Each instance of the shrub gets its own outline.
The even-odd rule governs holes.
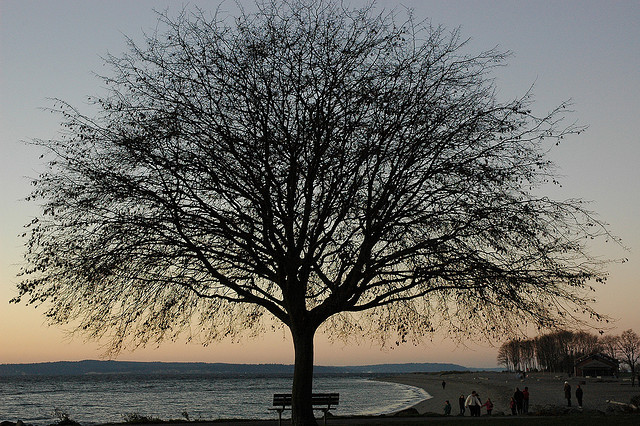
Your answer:
[[[71,419],[68,413],[62,409],[58,408],[54,408],[54,417],[57,417],[59,420],[53,425],[58,426],[78,426],[81,424],[76,421]]]
[[[125,423],[130,424],[136,424],[157,423],[161,423],[162,420],[155,418],[142,415],[138,413],[127,413],[122,416]]]

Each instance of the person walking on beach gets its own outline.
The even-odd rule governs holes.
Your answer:
[[[483,405],[483,407],[486,407],[488,417],[489,416],[491,416],[493,407],[493,403],[491,402],[490,398],[487,398],[487,400]]]
[[[582,408],[583,392],[582,387],[581,389],[580,385],[577,385],[575,392],[575,393],[579,408]]]
[[[511,397],[510,401],[509,406],[511,410],[512,415],[514,415],[515,416],[517,414],[516,409],[516,403],[513,397]]]
[[[446,382],[443,380],[441,384],[442,385],[442,389],[444,390],[446,385]]]
[[[522,393],[523,393],[523,412],[524,414],[528,414],[529,404],[529,399],[530,395],[529,392],[528,387],[525,387]]]
[[[522,415],[523,411],[523,407],[524,395],[522,391],[517,387],[515,392],[514,393],[513,397],[515,401],[516,405],[517,413]]]
[[[565,381],[564,384],[564,389],[565,399],[567,399],[567,406],[570,407],[571,407],[571,387],[567,381]]]
[[[472,391],[472,392],[467,398],[465,402],[465,406],[469,408],[470,414],[470,416],[475,417],[479,416],[480,412],[481,402],[478,397],[476,391]]]
[[[460,410],[459,414],[460,416],[464,416],[466,410],[465,409],[465,398],[463,394],[461,394],[459,398],[459,410]]]
[[[451,410],[452,408],[450,404],[449,400],[446,400],[446,402],[444,408],[444,414],[445,416],[449,416],[451,414]]]

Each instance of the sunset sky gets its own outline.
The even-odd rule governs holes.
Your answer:
[[[452,29],[461,26],[462,36],[471,38],[470,49],[475,52],[496,47],[514,52],[507,65],[496,72],[499,99],[512,99],[526,92],[533,83],[535,98],[534,112],[543,113],[571,98],[574,112],[568,119],[589,126],[587,133],[569,138],[549,153],[560,169],[562,188],[550,188],[552,198],[580,198],[593,201],[590,206],[630,250],[626,251],[612,242],[595,241],[590,250],[603,258],[628,258],[628,262],[611,264],[607,284],[598,287],[596,309],[614,319],[607,334],[618,334],[629,327],[640,333],[640,24],[640,1],[475,1],[377,0],[378,8],[414,8],[415,16]],[[42,110],[52,105],[48,98],[60,98],[82,108],[88,95],[99,94],[103,83],[93,75],[108,72],[101,59],[107,52],[117,55],[126,50],[125,35],[139,41],[143,31],[152,32],[158,18],[152,9],[179,13],[183,1],[77,0],[0,0],[0,363],[95,359],[102,355],[101,342],[85,342],[80,338],[70,339],[63,328],[47,327],[42,309],[7,303],[16,293],[17,275],[24,250],[23,227],[39,210],[35,204],[22,201],[30,190],[29,178],[44,170],[38,150],[23,143],[33,138],[56,138],[60,118]],[[349,344],[328,342],[320,335],[316,341],[316,363],[324,365],[417,362],[452,362],[469,366],[494,367],[497,349],[488,342],[453,342],[438,334],[425,344],[389,349],[366,342]],[[120,360],[268,363],[292,363],[293,350],[289,339],[280,334],[268,334],[257,339],[238,343],[222,342],[205,347],[179,342],[120,354]],[[184,5],[213,10],[219,1],[185,1]],[[222,9],[235,11],[235,2],[226,1]],[[253,1],[239,0],[250,11]],[[363,5],[365,1],[351,0],[353,6]]]

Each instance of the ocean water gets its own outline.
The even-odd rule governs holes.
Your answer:
[[[191,420],[200,419],[207,420],[241,418],[252,419],[272,419],[278,417],[276,413],[268,410],[272,405],[273,393],[290,392],[291,377],[266,375],[262,376],[186,375],[117,375],[103,374],[79,376],[38,376],[0,377],[0,421],[15,421],[19,419],[34,425],[47,425],[59,420],[54,413],[56,409],[66,413],[72,419],[84,425],[111,422],[122,422],[125,416],[133,414],[163,419],[184,419],[183,413],[187,413]],[[430,397],[424,390],[410,386],[377,381],[366,375],[319,375],[314,378],[314,392],[340,392],[340,404],[333,413],[339,415],[383,414],[398,411]]]

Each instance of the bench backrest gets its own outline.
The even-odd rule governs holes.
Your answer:
[[[339,405],[339,393],[313,393],[312,396],[312,405],[327,405],[325,406]],[[292,394],[274,394],[273,402],[273,406],[291,406]]]

